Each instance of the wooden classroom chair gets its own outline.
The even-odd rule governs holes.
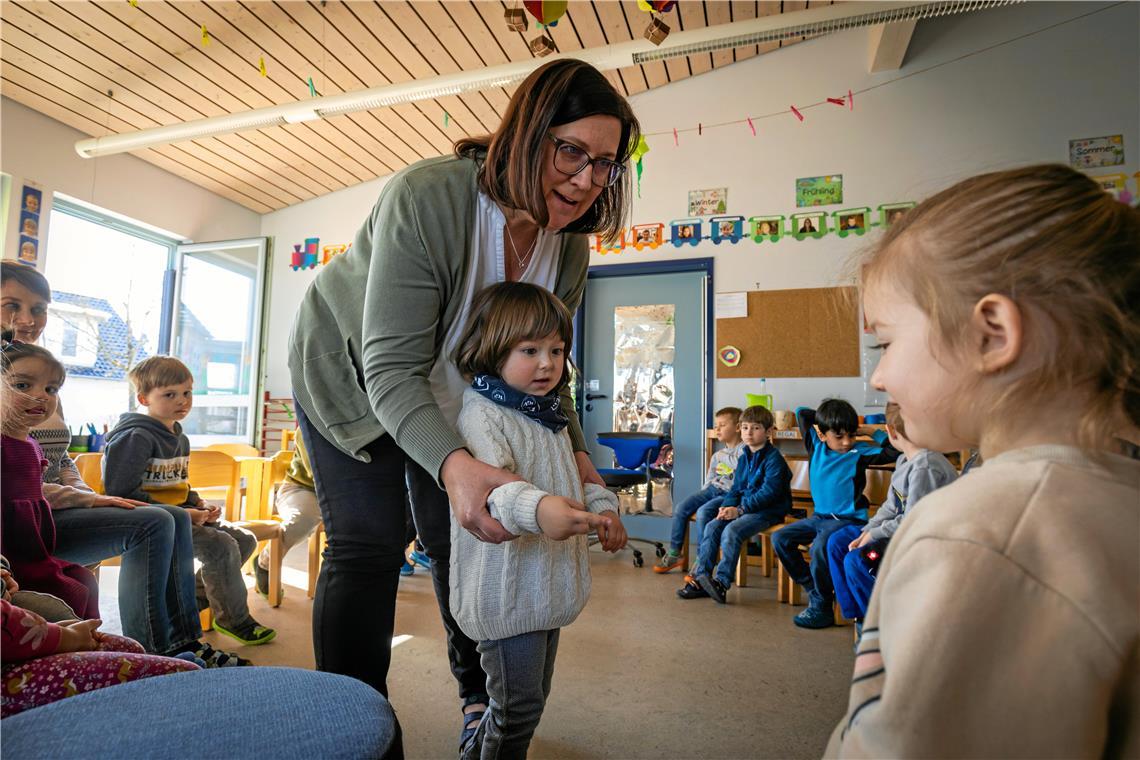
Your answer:
[[[280,605],[281,573],[283,556],[282,543],[283,528],[277,520],[241,520],[240,479],[240,465],[231,455],[221,451],[203,449],[190,451],[189,480],[192,488],[201,495],[223,493],[225,502],[224,519],[253,533],[260,543],[268,540],[270,551],[269,586],[269,604],[275,607]],[[212,615],[204,615],[203,629],[207,628],[206,622],[212,623]]]
[[[207,446],[205,450],[216,451],[220,451],[228,454],[233,457],[260,457],[261,453],[257,448],[249,444],[235,443],[218,443]]]
[[[102,471],[102,462],[103,454],[98,452],[76,454],[73,460],[80,476],[88,487],[98,494],[104,494],[104,487]]]

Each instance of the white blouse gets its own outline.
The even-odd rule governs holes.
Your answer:
[[[505,216],[497,204],[481,191],[478,195],[473,239],[474,249],[470,258],[468,275],[465,281],[460,309],[443,341],[444,353],[436,359],[429,377],[432,392],[445,417],[454,425],[457,421],[462,404],[462,395],[468,384],[459,373],[451,357],[469,320],[471,304],[476,294],[485,287],[506,280],[506,269],[504,239]],[[518,280],[554,290],[560,265],[561,237],[557,234],[540,228],[530,260]]]

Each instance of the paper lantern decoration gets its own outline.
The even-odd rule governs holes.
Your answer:
[[[526,9],[536,20],[539,28],[556,25],[559,19],[565,14],[568,4],[567,0],[525,0],[523,4]]]
[[[555,46],[551,38],[544,34],[531,41],[528,46],[531,52],[537,57],[543,57],[552,53],[555,51]]]
[[[719,359],[721,363],[728,367],[736,367],[740,362],[741,358],[741,354],[739,349],[732,345],[728,345],[721,348],[718,353]]]
[[[510,31],[519,32],[526,32],[528,23],[522,8],[506,8],[504,15],[505,20]]]

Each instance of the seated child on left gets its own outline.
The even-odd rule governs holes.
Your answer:
[[[97,579],[88,568],[55,557],[56,535],[51,508],[43,496],[42,475],[47,463],[39,446],[30,436],[30,429],[55,413],[58,403],[58,392],[66,376],[63,365],[46,349],[29,343],[11,342],[4,344],[0,358],[0,384],[3,398],[0,406],[3,440],[0,450],[0,475],[3,479],[1,552],[7,557],[15,574],[22,578],[29,589],[58,596],[85,618],[99,618]]]
[[[724,446],[712,455],[702,490],[689,496],[673,509],[670,548],[654,567],[655,573],[666,573],[683,564],[682,549],[689,521],[700,508],[726,495],[732,486],[738,459],[744,447],[741,443],[740,428],[741,409],[735,407],[726,407],[717,411],[714,418],[714,429],[716,438]]]
[[[682,600],[710,596],[719,603],[724,604],[741,550],[749,538],[772,525],[781,523],[791,509],[791,471],[777,447],[768,440],[774,422],[772,412],[760,404],[746,408],[740,418],[740,433],[744,442],[731,488],[723,498],[711,501],[697,511],[696,532],[700,541],[698,556],[690,581],[677,592]],[[719,549],[720,561],[716,562]]]
[[[257,622],[249,612],[246,587],[240,569],[256,549],[257,541],[253,533],[220,520],[220,509],[202,500],[189,484],[190,443],[180,423],[189,413],[193,404],[193,375],[179,359],[169,356],[151,356],[133,367],[128,375],[144,413],[124,413],[108,436],[103,462],[105,491],[111,495],[185,508],[191,519],[194,556],[202,563],[201,578],[205,595],[216,615],[215,629],[246,645],[265,644],[276,636],[275,631]]]

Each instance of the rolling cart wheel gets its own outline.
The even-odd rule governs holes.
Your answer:
[[[639,568],[644,565],[644,559],[642,553],[638,550],[633,550],[633,562],[634,566]]]

